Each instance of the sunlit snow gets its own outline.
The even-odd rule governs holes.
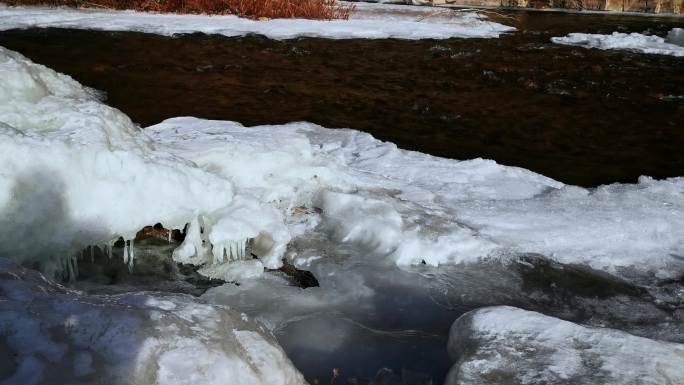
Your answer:
[[[438,17],[430,16],[434,11],[415,7],[366,4],[356,4],[357,10],[349,20],[335,20],[331,21],[290,19],[276,19],[265,21],[258,21],[232,16],[180,15],[106,10],[33,7],[10,7],[0,4],[0,30],[49,27],[111,31],[136,31],[170,36],[180,34],[200,32],[228,36],[242,36],[250,34],[259,34],[274,39],[291,39],[301,37],[318,37],[336,39],[362,38],[371,39],[397,38],[402,39],[437,39],[478,37],[483,38],[493,38],[516,29],[489,20],[485,17],[475,13],[461,13]]]
[[[674,28],[668,35],[668,39],[653,35],[646,35],[638,33],[625,33],[615,32],[609,35],[603,34],[571,33],[564,37],[555,37],[551,38],[552,42],[559,44],[601,49],[608,50],[626,50],[639,52],[649,54],[668,55],[678,57],[684,57],[684,45],[675,42],[684,42],[684,38],[681,37],[682,31],[680,28]]]

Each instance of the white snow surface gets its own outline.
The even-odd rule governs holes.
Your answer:
[[[45,270],[76,269],[73,257],[86,245],[105,245],[121,236],[130,240],[140,228],[160,222],[169,229],[190,224],[185,241],[174,253],[174,260],[203,266],[205,275],[232,280],[259,276],[262,268],[279,268],[291,240],[316,231],[371,258],[403,266],[424,263],[432,266],[469,262],[524,253],[540,253],[565,263],[582,263],[614,273],[635,271],[673,278],[682,273],[684,250],[684,177],[658,181],[643,176],[637,184],[617,184],[590,189],[568,186],[527,170],[480,159],[458,161],[407,151],[358,131],[341,129],[331,130],[307,122],[246,128],[238,123],[177,117],[140,131],[124,114],[99,102],[90,91],[64,75],[60,75],[13,52],[0,48],[0,161],[5,166],[0,173],[0,251],[0,255],[28,262],[42,262]],[[252,262],[250,253],[260,258]]]
[[[200,33],[224,35],[229,37],[256,34],[279,40],[307,37],[317,37],[335,39],[349,39],[354,38],[377,39],[395,38],[402,39],[494,38],[516,29],[488,20],[477,13],[461,13],[446,17],[430,17],[423,20],[418,19],[431,14],[432,10],[417,7],[358,3],[354,15],[348,20],[334,20],[274,19],[266,21],[256,21],[231,15],[221,16],[164,14],[127,11],[34,7],[10,7],[0,4],[0,30],[49,27],[109,31],[134,31],[171,36],[179,34]]]
[[[463,316],[452,325],[448,347],[450,356],[458,361],[452,369],[446,381],[447,385],[482,383],[503,384],[513,383],[526,384],[550,383],[557,384],[597,383],[614,385],[631,384],[651,385],[684,383],[684,345],[653,340],[635,336],[613,329],[586,327],[538,313],[507,306],[498,306],[475,310]]]
[[[0,349],[3,354],[0,364],[0,383],[28,385],[41,384],[140,384],[181,385],[186,384],[281,385],[297,385],[306,383],[303,377],[295,368],[270,333],[259,324],[228,308],[203,304],[191,297],[143,293],[108,296],[88,295],[66,289],[32,270],[22,268],[6,259],[0,258]]]
[[[551,37],[552,42],[557,44],[577,46],[588,48],[596,48],[604,50],[629,50],[649,54],[668,55],[678,57],[684,57],[684,46],[669,42],[664,38],[653,35],[646,35],[638,33],[625,33],[615,32],[609,35],[603,34],[571,33],[564,37]],[[669,35],[674,36],[674,31],[680,29],[676,28]]]

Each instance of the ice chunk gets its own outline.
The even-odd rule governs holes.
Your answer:
[[[328,191],[321,193],[319,205],[323,211],[324,216],[327,220],[326,224],[332,234],[338,241],[355,243],[360,245],[369,251],[384,254],[389,254],[396,250],[401,241],[402,231],[402,219],[398,212],[385,202],[364,198],[357,195],[336,193]]]
[[[202,225],[200,225],[201,217],[195,218],[187,225],[183,242],[180,246],[175,249],[172,256],[174,261],[184,264],[201,265],[209,262],[207,257],[208,253],[205,234],[202,229]]]
[[[218,279],[230,282],[240,281],[246,279],[250,279],[260,277],[264,271],[264,266],[262,262],[253,258],[252,260],[243,260],[233,261],[229,263],[217,264],[208,264],[197,271],[206,277]]]
[[[147,294],[130,294],[114,296],[90,296],[67,290],[31,270],[24,269],[0,257],[0,345],[9,348],[8,356],[14,357],[14,369],[4,383],[28,385],[35,384],[92,383],[123,384],[225,384],[227,379],[237,385],[305,384],[304,380],[270,334],[260,325],[231,310],[198,303],[185,296],[158,296]]]
[[[501,306],[475,310],[460,317],[452,326],[448,345],[450,356],[457,361],[446,380],[448,385],[483,383],[491,384],[532,383],[577,384],[638,384],[651,385],[684,383],[684,345],[657,341],[631,335],[618,330],[586,327],[537,313],[507,306]]]
[[[571,33],[564,37],[552,37],[551,41],[557,44],[580,46],[580,47],[591,48],[621,50],[627,50],[651,54],[667,55],[679,57],[684,57],[684,47],[681,29],[675,27],[668,35],[667,39],[653,35],[646,35],[638,33],[630,33],[630,34],[615,32],[609,35],[599,34]]]

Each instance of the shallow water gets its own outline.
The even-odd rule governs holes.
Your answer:
[[[586,15],[519,11],[509,13],[516,19],[501,21],[518,27],[519,31],[499,39],[453,39],[441,41],[356,40],[333,41],[309,38],[278,42],[258,37],[228,38],[198,34],[174,38],[134,33],[109,33],[50,29],[1,32],[0,44],[108,94],[108,103],[122,110],[145,127],[171,117],[187,115],[215,119],[239,121],[247,125],[309,121],[328,127],[348,127],[363,130],[402,147],[456,159],[491,158],[503,164],[525,167],[564,182],[586,186],[617,182],[633,182],[643,173],[657,178],[684,175],[684,75],[682,58],[561,46],[550,43],[550,38],[573,32],[649,32],[663,35],[673,27],[684,27],[683,19],[609,15]]]
[[[272,330],[292,361],[311,383],[327,384],[332,380],[332,368],[338,368],[341,374],[334,383],[369,384],[377,377],[384,377],[384,383],[423,384],[426,378],[441,385],[452,363],[447,355],[446,346],[450,326],[456,318],[468,311],[486,306],[510,305],[589,325],[617,328],[639,336],[679,342],[684,341],[684,328],[676,309],[681,306],[676,296],[654,295],[655,291],[681,288],[681,283],[646,282],[648,288],[638,287],[603,273],[583,267],[559,264],[534,255],[516,257],[507,262],[498,260],[454,266],[418,266],[403,270],[356,247],[329,242],[326,235],[315,232],[291,242],[288,252],[303,257],[322,256],[306,267],[318,278],[320,286],[303,289],[295,286],[279,272],[268,272],[263,278],[211,288],[203,294],[205,289],[176,278],[169,253],[177,244],[168,244],[164,241],[136,241],[136,266],[130,275],[121,255],[121,244],[114,249],[114,259],[95,253],[95,265],[87,259],[80,262],[81,277],[72,284],[75,288],[96,294],[115,294],[134,291],[169,291],[199,295],[202,302],[229,306],[261,321]]]

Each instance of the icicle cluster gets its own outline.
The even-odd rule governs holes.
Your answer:
[[[241,260],[246,260],[247,244],[248,246],[249,239],[242,239],[235,241],[230,241],[224,244],[213,245],[212,250],[214,264],[218,264],[226,262]]]
[[[173,256],[174,261],[181,263],[197,265],[210,264],[220,264],[229,262],[252,259],[248,257],[247,249],[250,243],[250,238],[245,238],[212,244],[208,238],[209,224],[201,215],[188,224],[185,235],[185,239],[181,245],[174,251]]]
[[[116,240],[111,240],[104,244],[96,246],[89,246],[81,250],[78,254],[59,258],[61,262],[61,273],[64,280],[73,281],[78,277],[79,273],[78,265],[80,260],[84,260],[86,257],[86,252],[89,252],[90,262],[95,263],[95,249],[99,248],[101,253],[111,259],[113,255],[113,250]],[[134,244],[134,239],[124,240],[123,261],[127,266],[130,272],[133,270],[135,257]]]

